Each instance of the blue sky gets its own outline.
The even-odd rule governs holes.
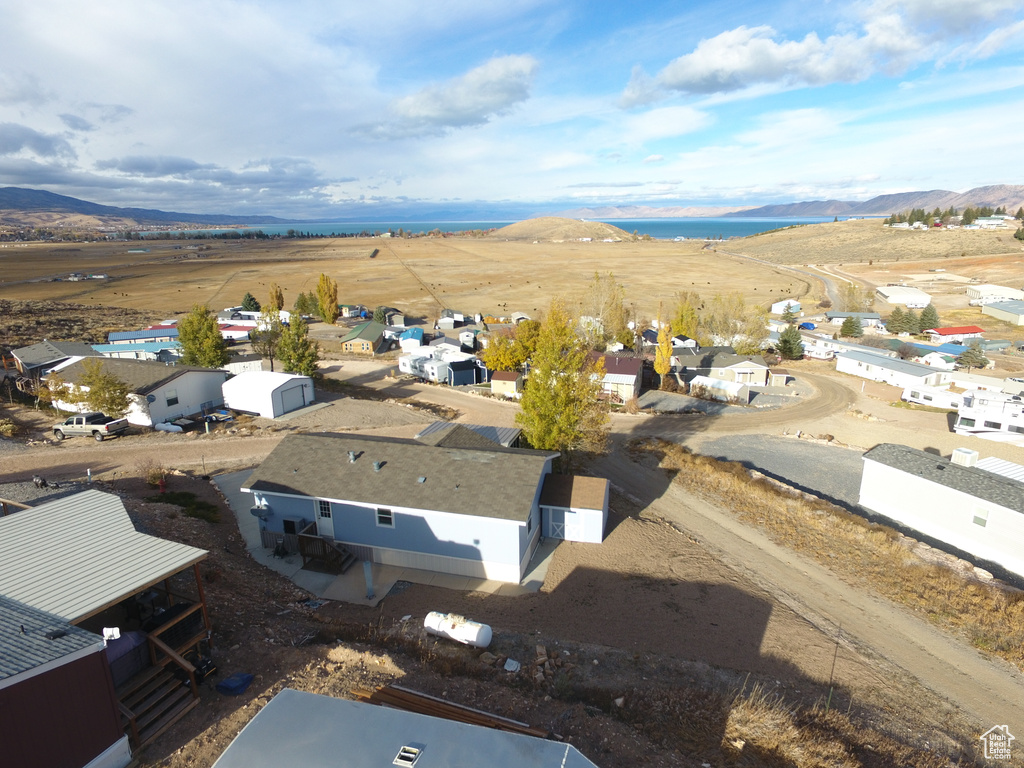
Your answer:
[[[649,2],[643,3],[452,0],[436,3],[384,0],[371,3],[261,0],[179,0],[175,2],[0,0],[0,185],[39,188],[107,204],[195,212],[261,213],[291,218],[348,217],[444,212],[499,216],[600,205],[751,205],[831,198],[859,201],[885,193],[1018,183],[1024,122],[1024,5],[1018,0],[868,0],[848,2]]]

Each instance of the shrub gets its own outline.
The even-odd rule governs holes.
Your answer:
[[[0,436],[7,437],[13,437],[18,431],[18,427],[11,419],[0,419]]]

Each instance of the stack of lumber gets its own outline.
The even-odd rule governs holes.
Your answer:
[[[549,732],[539,728],[535,728],[521,722],[450,702],[396,685],[379,687],[373,691],[362,689],[353,689],[352,693],[359,701],[447,719],[459,722],[487,727],[542,738],[550,738]]]

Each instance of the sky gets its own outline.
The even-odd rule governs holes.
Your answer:
[[[603,205],[695,206],[756,205],[826,199],[865,200],[880,194],[1018,183],[1024,122],[1024,4],[1017,0],[706,1],[470,0],[349,2],[306,0],[99,0],[0,0],[0,185],[41,189],[105,204],[200,213],[266,214],[294,220],[419,215],[511,216]]]

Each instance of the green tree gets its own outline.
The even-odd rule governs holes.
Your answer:
[[[253,351],[264,359],[270,359],[270,370],[274,372],[274,360],[277,354],[284,328],[278,311],[272,309],[268,306],[261,315],[257,328],[249,333]]]
[[[320,352],[318,343],[308,338],[308,324],[300,317],[295,317],[288,326],[283,329],[278,347],[278,357],[285,371],[313,377],[319,377],[319,370]]]
[[[782,321],[788,324],[794,323],[798,317],[797,313],[793,308],[793,303],[787,303],[781,316]]]
[[[261,306],[258,300],[250,293],[246,292],[241,304],[243,310],[257,312],[261,310]]]
[[[703,305],[699,295],[691,291],[677,293],[677,302],[671,322],[671,329],[674,336],[685,336],[692,339],[698,339],[700,321],[699,316],[699,310]]]
[[[896,334],[904,333],[908,332],[908,325],[906,313],[901,307],[897,305],[893,309],[886,323],[886,328],[889,333]]]
[[[325,274],[321,272],[316,290],[316,298],[320,316],[324,323],[333,325],[336,321],[339,314],[337,282]]]
[[[988,366],[990,362],[988,358],[983,353],[978,342],[974,342],[963,352],[956,358],[955,362],[958,367],[967,368],[968,374],[972,368],[984,368]]]
[[[912,310],[907,310],[905,314],[906,332],[913,334],[918,334],[922,329],[920,318],[917,313]]]
[[[851,316],[844,320],[840,329],[840,336],[845,337],[859,338],[863,335],[863,327],[859,318]]]
[[[581,450],[603,450],[607,440],[607,411],[598,399],[604,373],[603,364],[592,360],[587,342],[577,331],[570,315],[559,301],[554,301],[551,306],[539,332],[532,368],[521,401],[521,410],[515,417],[531,446],[537,449],[559,451],[561,455],[561,470],[571,472],[574,452]]]
[[[83,403],[92,411],[102,412],[107,415],[122,418],[127,414],[130,404],[128,385],[114,374],[106,370],[101,360],[94,358],[86,358],[82,360],[83,372],[77,381],[79,394],[74,401]]]
[[[271,283],[269,291],[269,295],[267,303],[267,308],[272,310],[279,311],[283,309],[284,303],[283,292],[279,285],[275,283]]]
[[[382,305],[375,308],[372,319],[373,321],[383,325],[387,325],[387,307]]]
[[[219,368],[225,365],[229,358],[226,341],[222,336],[215,317],[207,305],[195,304],[189,314],[178,322],[179,342],[182,348],[182,364],[214,368]]]
[[[311,293],[300,292],[296,298],[293,308],[295,312],[301,315],[313,316],[319,314],[319,310],[315,296]]]
[[[1024,241],[1024,226],[1015,230],[1014,237],[1019,240]]]
[[[933,304],[928,304],[921,312],[919,319],[919,331],[937,328],[940,326],[940,320],[938,312]]]
[[[1020,206],[1022,207],[1019,207],[1017,212],[1014,217],[1018,220],[1024,220],[1024,206]]]
[[[804,347],[801,335],[795,325],[790,324],[780,335],[778,349],[779,353],[783,359],[792,360],[802,359],[804,352]]]
[[[77,402],[78,391],[69,386],[66,380],[61,377],[59,373],[50,373],[41,383],[36,392],[36,407],[41,404],[57,409],[56,403],[61,402],[73,404]],[[8,386],[8,394],[13,405],[13,400],[10,385],[15,380],[8,376],[4,381]]]

